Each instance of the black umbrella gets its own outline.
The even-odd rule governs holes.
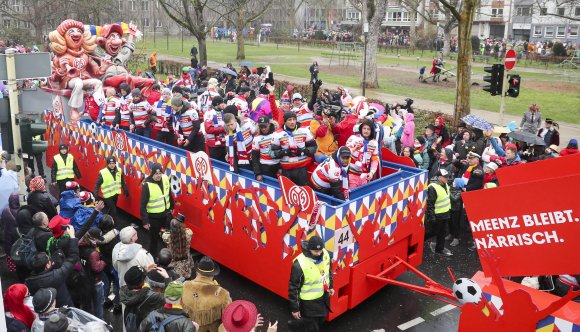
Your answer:
[[[232,70],[228,68],[224,68],[226,67],[222,68],[217,69],[227,75],[230,75],[234,77],[238,77],[237,76],[236,72],[235,72]]]
[[[521,141],[531,145],[545,146],[546,145],[543,139],[539,137],[532,133],[525,131],[518,131],[516,132],[512,132],[507,134],[507,136],[512,138],[515,140]]]

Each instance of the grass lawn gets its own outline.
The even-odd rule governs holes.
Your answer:
[[[563,122],[580,123],[580,84],[570,82],[563,72],[554,74],[518,72],[518,66],[530,68],[531,64],[521,61],[511,74],[520,74],[522,78],[521,92],[519,98],[506,98],[506,113],[516,115],[522,114],[533,103],[539,104],[544,117],[550,117]],[[405,96],[453,104],[455,97],[455,82],[422,84],[418,83],[418,67],[426,65],[429,72],[433,52],[425,51],[421,57],[421,51],[407,55],[407,51],[402,51],[400,59],[392,52],[381,52],[378,56],[378,63],[380,68],[379,83],[381,87],[377,91],[402,96],[400,102]],[[298,50],[296,45],[254,44],[245,44],[246,60],[258,64],[269,64],[275,73],[309,79],[308,67],[315,58],[329,58],[330,48],[315,49],[308,47]],[[169,48],[165,37],[158,37],[155,44],[151,38],[137,44],[137,52],[148,54],[155,48],[159,53],[189,58],[189,50],[194,42],[194,38],[185,38],[182,52],[181,39],[169,38]],[[337,61],[333,60],[333,66],[321,65],[321,78],[325,83],[340,85],[347,87],[356,87],[360,85],[360,66],[340,67],[334,65]],[[484,72],[482,63],[474,63],[472,70],[472,80],[482,85],[472,87],[472,107],[490,111],[499,111],[500,100],[498,96],[493,97],[482,90]],[[237,47],[235,43],[209,41],[208,46],[208,60],[224,63],[229,62],[236,64],[241,62],[235,59]],[[454,60],[447,60],[446,67],[450,68],[455,66]],[[537,68],[546,69],[544,65],[536,64]],[[547,69],[556,70],[557,66],[551,65]],[[384,100],[391,103],[396,100]]]

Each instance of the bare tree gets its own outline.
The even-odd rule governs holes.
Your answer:
[[[538,10],[542,12],[542,8],[546,8],[550,7],[549,5],[555,6],[557,8],[556,12],[551,12],[547,10],[541,15],[544,15],[558,17],[573,21],[580,21],[580,16],[575,16],[575,8],[580,6],[580,0],[535,0],[535,4],[538,6]],[[562,9],[563,13],[558,11],[558,9]]]
[[[241,60],[245,59],[245,53],[244,36],[243,32],[248,25],[259,18],[269,9],[273,2],[273,0],[218,0],[215,7],[208,8],[224,18],[236,28],[237,38],[237,54],[236,59]],[[260,33],[259,28],[256,33]]]
[[[456,4],[445,0],[438,0],[443,6],[449,10],[452,15],[459,23],[458,30],[458,47],[457,70],[456,96],[454,114],[454,120],[457,124],[462,116],[470,114],[471,69],[472,59],[472,55],[471,34],[474,17],[480,4],[480,0],[462,0]]]
[[[447,57],[450,53],[451,37],[451,33],[459,24],[457,19],[448,8],[444,6],[438,1],[430,1],[427,10],[422,12],[417,10],[421,4],[422,0],[403,0],[403,6],[412,12],[416,13],[420,16],[427,22],[433,25],[437,25],[443,30],[443,39],[444,43],[443,48],[443,55]],[[453,6],[458,6],[460,1],[461,0],[449,0],[449,3]]]
[[[25,2],[15,2],[8,0],[0,0],[0,14],[33,27],[35,40],[38,44],[43,42],[43,34],[46,32],[49,20],[55,22],[62,14],[67,12],[66,5],[68,1],[64,0],[29,0]]]
[[[289,16],[287,16],[288,24],[287,29],[292,33],[295,28],[298,28],[296,23],[297,19],[297,14],[305,2],[307,0],[276,0],[276,4],[281,10]]]

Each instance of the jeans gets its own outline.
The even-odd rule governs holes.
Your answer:
[[[136,127],[135,130],[135,134],[149,138],[151,138],[152,132],[152,128],[150,127],[144,127],[146,128],[140,127]]]
[[[116,305],[120,304],[120,288],[118,274],[114,268],[110,267],[106,267],[106,273],[103,274],[104,292],[103,291],[104,297],[108,297],[110,293],[110,289],[111,281],[113,284],[113,293],[115,297],[112,302]]]
[[[103,319],[103,315],[104,293],[104,285],[103,281],[99,281],[99,282],[95,284],[95,296],[93,300],[93,307],[94,315],[100,319]]]

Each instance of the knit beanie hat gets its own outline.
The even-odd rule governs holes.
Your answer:
[[[48,320],[47,319],[44,325],[44,331],[47,332],[66,332],[68,329],[69,323],[68,319],[64,314],[59,312],[50,316]]]
[[[154,270],[149,271],[147,274],[146,283],[150,286],[152,287],[165,288],[165,279],[159,272],[159,271],[154,269]]]
[[[130,244],[132,239],[136,232],[136,231],[132,226],[128,226],[120,230],[119,237],[120,241],[124,244]]]
[[[129,288],[133,287],[137,287],[143,284],[144,281],[146,276],[145,271],[141,266],[135,265],[128,269],[124,276],[124,280],[126,284]]]
[[[219,105],[223,103],[224,103],[224,99],[220,96],[217,96],[213,98],[212,102],[212,106],[214,106],[214,107]]]
[[[182,297],[183,291],[183,283],[179,281],[171,281],[167,286],[164,293],[165,297],[166,298],[172,301],[176,301],[180,299]]]
[[[44,179],[41,177],[43,176],[37,176],[31,180],[29,186],[30,190],[33,191],[45,191],[46,189],[46,185]]]
[[[293,118],[297,118],[296,114],[292,111],[286,111],[284,114],[284,122],[285,122],[290,119]]]

